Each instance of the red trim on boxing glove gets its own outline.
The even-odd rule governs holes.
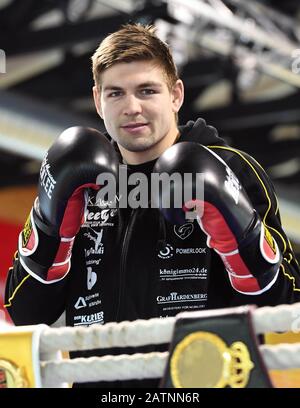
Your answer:
[[[202,206],[201,211],[201,218],[198,216],[198,223],[207,236],[207,245],[219,254],[223,262],[233,288],[240,293],[251,295],[257,295],[266,291],[274,284],[278,275],[281,257],[279,249],[275,240],[259,219],[254,223],[255,229],[253,236],[245,245],[246,249],[242,249],[243,243],[238,244],[237,240],[220,211],[214,206],[207,202],[197,201],[196,208]],[[191,209],[191,201],[185,206]],[[251,236],[251,230],[245,234]],[[243,240],[247,242],[247,235]],[[270,268],[270,272],[268,274],[268,268]]]
[[[59,235],[62,237],[74,237],[78,232],[80,228],[84,221],[84,213],[86,206],[87,194],[85,194],[85,189],[90,188],[95,190],[99,190],[101,186],[97,185],[93,183],[87,183],[82,185],[76,189],[69,199],[65,210],[61,225],[59,231]]]
[[[72,250],[75,238],[62,238],[53,264],[48,270],[47,279],[48,282],[62,279],[69,271],[71,264],[71,260]]]
[[[215,249],[219,252],[226,253],[231,252],[236,250],[238,246],[236,239],[223,216],[217,208],[211,204],[207,202],[203,202],[204,208],[202,217],[198,219],[201,229],[206,233],[207,237],[207,244],[210,248]]]
[[[45,232],[48,228],[41,220],[33,208],[26,222],[23,230],[19,236],[19,251],[20,261],[24,269],[37,280],[43,283],[53,283],[64,278],[69,271],[70,267],[70,261],[72,249],[75,237],[69,238],[62,238],[53,236]]]
[[[60,265],[54,265],[50,268],[49,268],[47,276],[47,283],[51,283],[56,282],[60,280],[64,277],[66,276],[70,269],[70,267],[71,265],[69,260],[66,264]]]
[[[53,264],[49,269],[47,275],[47,280],[48,282],[52,281],[56,281],[62,279],[69,271],[71,264],[71,255],[75,237],[70,239],[62,238]]]

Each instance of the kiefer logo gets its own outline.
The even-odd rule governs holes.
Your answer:
[[[102,311],[88,315],[84,315],[74,316],[74,326],[85,325],[90,325],[98,323],[99,324],[104,324],[104,312]]]

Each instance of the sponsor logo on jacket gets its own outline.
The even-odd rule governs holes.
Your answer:
[[[206,301],[205,300],[207,299],[207,295],[206,293],[186,294],[179,294],[176,292],[171,292],[169,295],[165,296],[160,296],[162,295],[157,296],[157,303],[160,304],[170,303],[183,302]]]
[[[164,259],[168,259],[172,257],[173,257],[173,251],[174,251],[173,247],[169,244],[167,243],[164,248],[159,251],[158,256],[159,258]]]
[[[163,280],[172,280],[191,279],[206,279],[207,277],[207,270],[206,268],[192,267],[193,268],[175,269],[160,269],[160,278]]]
[[[99,298],[99,293],[93,293],[85,297],[79,296],[74,306],[76,310],[83,308],[96,306],[99,304],[101,304],[101,299],[97,299],[95,298]]]
[[[80,315],[74,316],[74,326],[83,325],[90,325],[98,323],[99,324],[104,324],[104,312],[102,311],[99,312],[87,315]]]
[[[85,223],[82,225],[89,226],[113,226],[114,224],[112,218],[116,216],[118,210],[114,209],[103,209],[99,211],[99,209],[98,208],[94,209],[89,208],[86,210],[85,217]]]
[[[89,249],[84,248],[85,253],[85,257],[88,258],[92,255],[103,255],[104,253],[104,246],[102,242],[103,234],[103,228],[98,231],[90,227],[88,231],[84,233],[84,236],[91,240],[94,244],[94,246],[89,248]]]
[[[207,248],[203,248],[199,247],[200,248],[176,248],[176,254],[188,255],[193,254],[206,254],[207,250]]]
[[[178,237],[183,240],[184,240],[190,236],[193,232],[194,231],[194,227],[193,223],[189,222],[179,226],[178,225],[174,225],[174,232],[176,235]]]

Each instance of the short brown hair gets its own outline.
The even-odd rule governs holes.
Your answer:
[[[170,90],[174,85],[178,78],[177,70],[171,53],[168,45],[158,38],[155,33],[156,29],[153,25],[144,26],[140,24],[126,24],[117,31],[107,36],[99,45],[92,57],[92,67],[94,80],[96,87],[100,86],[101,80],[101,74],[107,69],[117,63],[145,60],[154,61],[164,70],[166,77],[167,84]]]

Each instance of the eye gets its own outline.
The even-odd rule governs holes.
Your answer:
[[[108,97],[118,97],[122,95],[122,91],[113,91],[109,93],[108,92]]]
[[[141,91],[142,96],[143,95],[151,95],[156,93],[157,92],[153,89],[147,88],[143,89]]]

